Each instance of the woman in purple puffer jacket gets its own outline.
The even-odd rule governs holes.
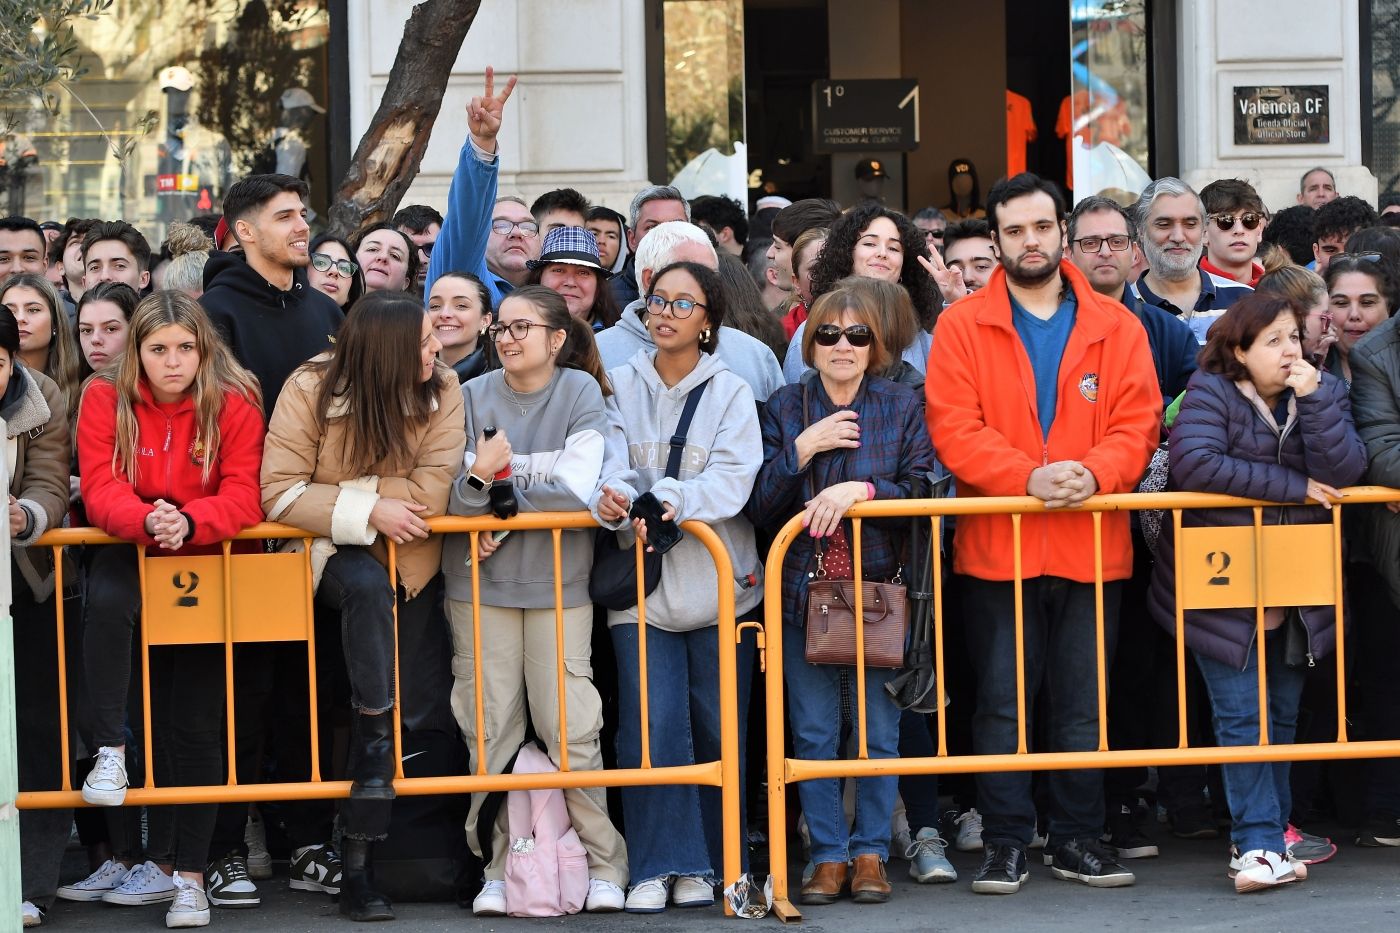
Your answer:
[[[1264,509],[1265,525],[1326,523],[1339,488],[1359,481],[1366,468],[1366,453],[1355,429],[1345,383],[1312,367],[1303,357],[1300,339],[1304,321],[1286,300],[1256,293],[1238,301],[1212,328],[1171,433],[1169,489],[1215,493],[1282,502],[1317,501],[1318,506]],[[1256,610],[1252,607],[1185,611],[1185,639],[1207,684],[1218,743],[1223,746],[1256,745],[1259,740]],[[1305,869],[1288,859],[1283,837],[1291,806],[1288,762],[1225,764],[1222,769],[1236,847],[1230,868],[1240,894],[1303,878]],[[1270,744],[1292,743],[1306,666],[1334,650],[1336,617],[1332,606],[1268,607],[1265,616]],[[1169,522],[1164,528],[1150,596],[1151,612],[1158,623],[1175,633],[1175,544]],[[1252,509],[1202,509],[1183,512],[1183,527],[1252,526]]]

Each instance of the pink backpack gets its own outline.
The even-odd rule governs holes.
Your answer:
[[[569,818],[563,790],[557,789],[510,791],[507,795],[509,841],[505,866],[505,898],[508,915],[515,917],[547,917],[578,913],[584,907],[589,885],[587,854]],[[552,773],[558,770],[550,758],[533,743],[527,743],[519,750],[513,770],[515,774]]]

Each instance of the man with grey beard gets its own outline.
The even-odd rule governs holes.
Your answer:
[[[1200,268],[1206,213],[1198,194],[1187,184],[1175,177],[1165,177],[1154,181],[1145,188],[1133,209],[1138,223],[1140,240],[1148,270],[1132,287],[1133,295],[1145,303],[1161,308],[1178,317],[1190,327],[1199,343],[1204,344],[1209,327],[1238,299],[1253,290],[1232,279],[1206,272]]]

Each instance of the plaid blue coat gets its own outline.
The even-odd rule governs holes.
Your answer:
[[[775,530],[803,509],[808,498],[827,487],[847,480],[873,483],[877,499],[910,498],[912,477],[935,471],[935,457],[925,422],[922,398],[917,390],[880,377],[865,378],[850,409],[856,411],[861,432],[861,447],[823,452],[814,457],[805,469],[798,469],[795,439],[810,425],[841,409],[829,400],[820,379],[785,386],[767,400],[760,415],[765,457],[748,505],[748,514],[755,526]],[[906,519],[862,522],[862,573],[866,580],[889,580],[900,568],[910,520]],[[788,624],[803,625],[808,574],[815,570],[815,541],[803,533],[794,540],[784,560],[782,586],[784,619]],[[808,393],[809,422],[803,419],[803,391]],[[854,543],[849,520],[846,524],[847,537]]]

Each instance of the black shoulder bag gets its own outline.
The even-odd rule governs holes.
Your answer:
[[[620,548],[615,531],[600,527],[595,538],[594,559],[589,581],[589,596],[592,601],[614,611],[623,611],[637,605],[637,574],[634,547]],[[689,428],[708,383],[708,378],[689,392],[671,440],[665,476],[677,479]],[[644,592],[649,595],[659,584],[663,553],[643,551]]]

